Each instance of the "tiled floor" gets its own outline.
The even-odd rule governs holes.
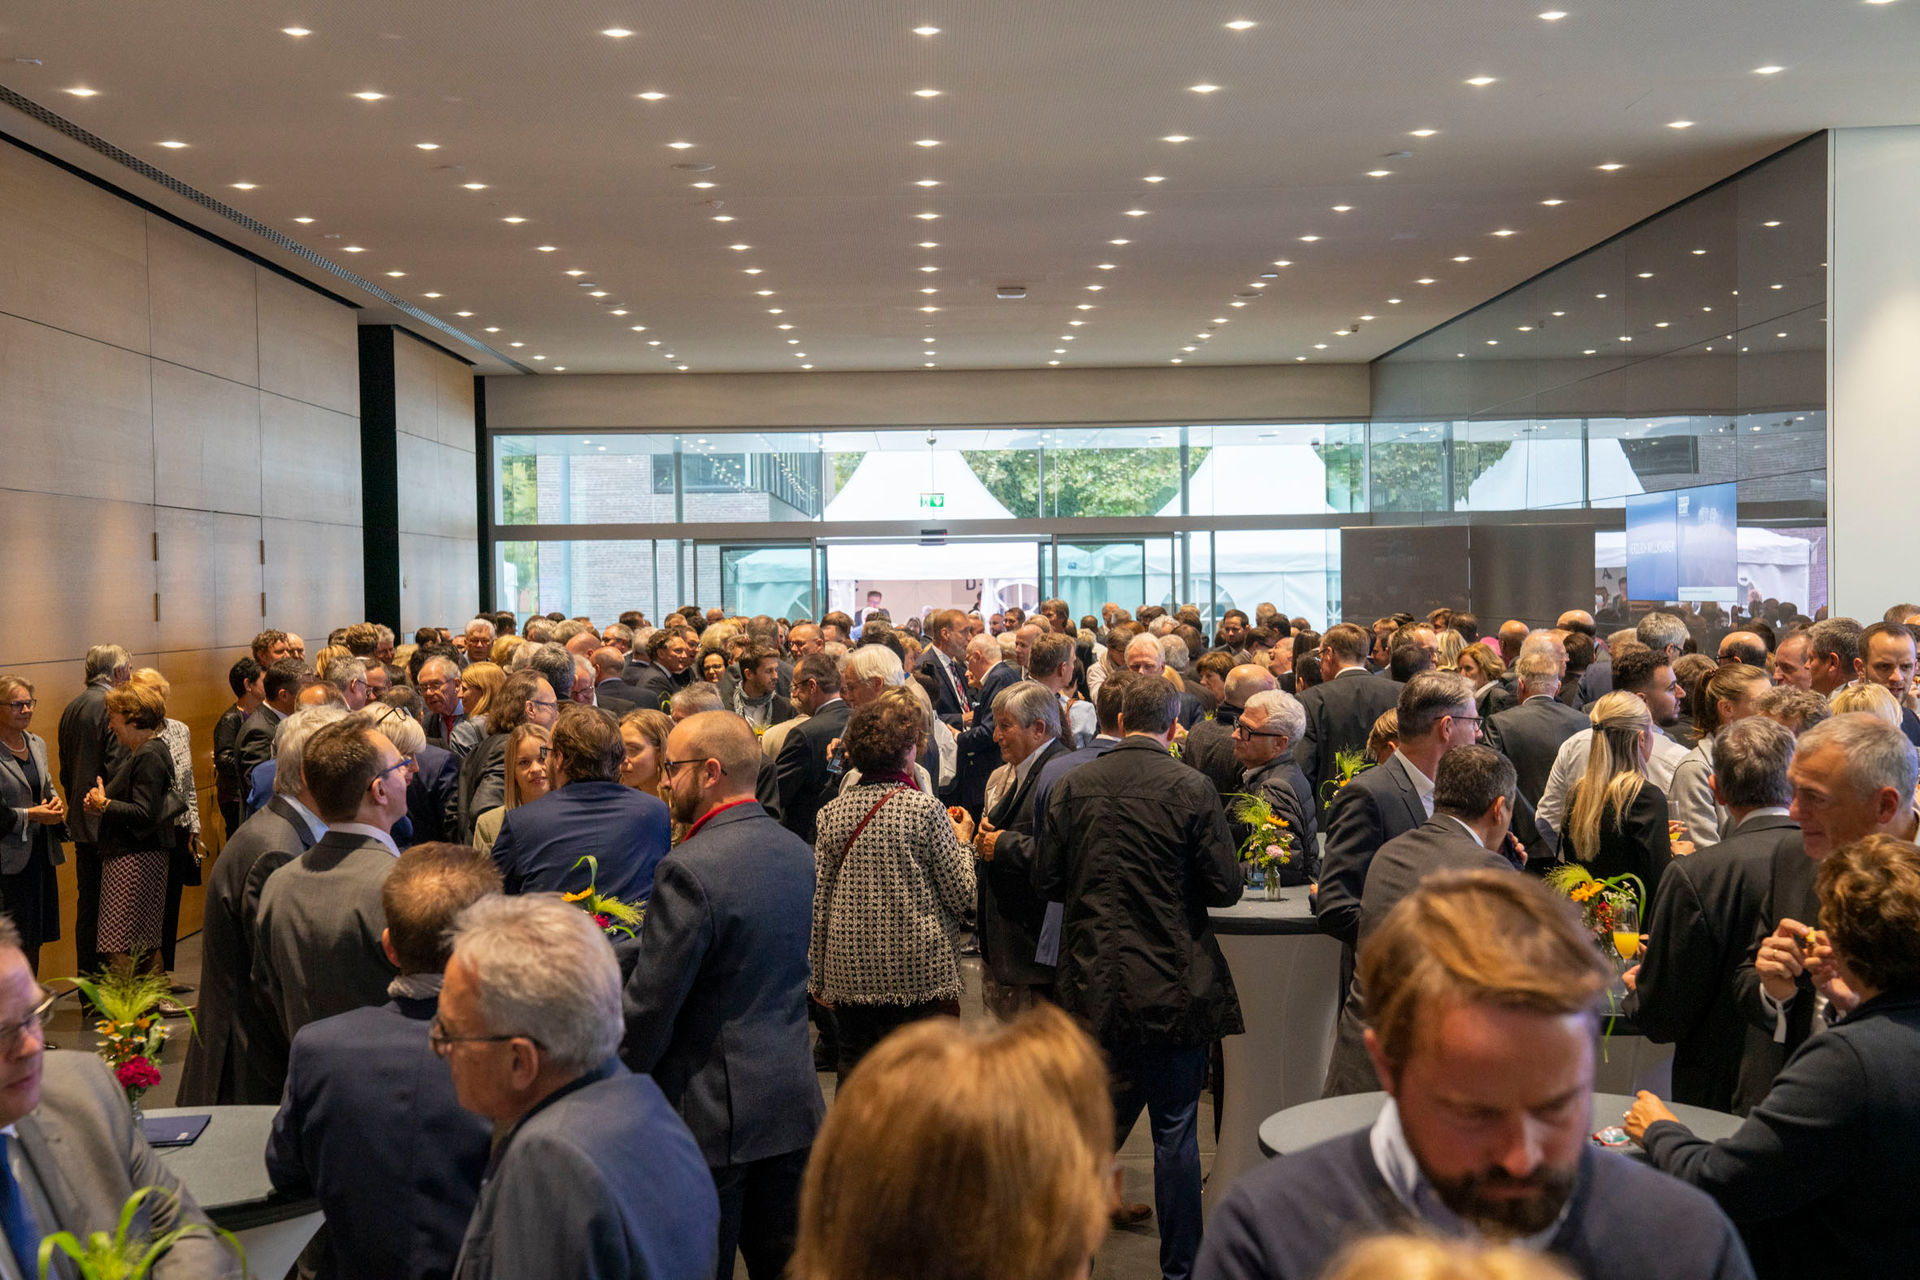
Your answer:
[[[1112,1232],[1097,1258],[1094,1273],[1096,1280],[1156,1280],[1159,1274],[1157,1219],[1138,1226]],[[1152,1152],[1144,1115],[1119,1155],[1127,1176],[1127,1198],[1151,1203]],[[162,1081],[147,1094],[145,1106],[172,1106],[187,1045],[186,1021],[175,1021],[176,1032],[162,1053]],[[68,1049],[93,1049],[95,1037],[91,1027],[82,1027],[76,999],[61,1000],[49,1030],[49,1047]],[[177,980],[198,987],[201,958],[198,934],[179,943],[174,974]],[[979,961],[970,958],[963,963],[969,988],[962,1015],[971,1018],[986,1017],[980,994]],[[1214,1152],[1211,1098],[1203,1095],[1199,1114],[1200,1146],[1203,1166],[1210,1165]],[[821,1076],[823,1090],[831,1101],[834,1078],[829,1074]],[[746,1275],[743,1266],[735,1274]]]

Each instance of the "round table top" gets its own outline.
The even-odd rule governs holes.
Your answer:
[[[1316,1100],[1269,1115],[1259,1126],[1260,1148],[1268,1155],[1292,1155],[1319,1143],[1372,1126],[1388,1096],[1383,1092],[1370,1092]],[[1668,1103],[1677,1118],[1699,1137],[1716,1141],[1732,1135],[1742,1123],[1739,1117],[1698,1107]],[[1606,1093],[1592,1094],[1591,1128],[1595,1130],[1618,1124],[1635,1100],[1629,1096]],[[1624,1149],[1638,1154],[1638,1146]]]
[[[271,1106],[209,1106],[201,1107],[144,1109],[144,1114],[153,1119],[205,1115],[212,1117],[197,1139],[189,1145],[155,1149],[164,1162],[215,1222],[233,1229],[314,1211],[312,1200],[284,1200],[275,1196],[265,1163],[267,1143],[278,1108]]]
[[[1262,889],[1246,889],[1240,902],[1231,907],[1208,910],[1209,921],[1216,934],[1315,934],[1320,931],[1308,900],[1308,888],[1303,885],[1285,888],[1281,900],[1267,900]]]

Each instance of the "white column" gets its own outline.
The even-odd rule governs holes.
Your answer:
[[[1828,509],[1832,614],[1873,622],[1896,601],[1920,599],[1920,539],[1915,539],[1914,512],[1920,497],[1920,126],[1833,130],[1829,195],[1829,336]]]

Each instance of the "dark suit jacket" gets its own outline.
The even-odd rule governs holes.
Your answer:
[[[527,1280],[532,1277],[565,1277],[569,1280],[706,1280],[713,1275],[719,1227],[718,1201],[712,1177],[693,1138],[653,1080],[612,1060],[551,1096],[503,1136],[491,1162],[454,1271],[458,1280]]]
[[[1232,733],[1241,709],[1230,704],[1222,703],[1216,709],[1214,716],[1191,726],[1182,748],[1181,759],[1209,778],[1223,799],[1242,790],[1241,768],[1234,756]]]
[[[1650,899],[1656,897],[1658,884],[1672,856],[1668,824],[1668,807],[1664,793],[1650,779],[1644,782],[1632,804],[1619,816],[1608,810],[1602,815],[1597,852],[1591,861],[1583,864],[1597,880],[1627,873],[1635,874],[1643,881]],[[1563,842],[1568,860],[1573,858],[1571,839]]]
[[[573,869],[579,857],[591,855],[598,859],[594,883],[598,891],[629,902],[645,901],[652,893],[655,867],[668,850],[672,824],[666,804],[658,798],[610,781],[575,781],[507,812],[490,852],[509,894],[577,891],[587,887],[588,868]]]
[[[816,836],[818,811],[837,793],[839,774],[829,771],[827,749],[832,740],[843,737],[850,714],[846,702],[836,699],[787,733],[776,762],[776,778],[780,795],[780,823],[811,846]]]
[[[1267,800],[1287,823],[1295,835],[1295,857],[1282,869],[1282,884],[1301,885],[1316,879],[1319,866],[1318,832],[1315,809],[1308,798],[1309,793],[1304,778],[1289,756],[1282,754],[1242,780],[1240,792]],[[1249,832],[1235,823],[1236,843],[1243,842]]]
[[[1319,800],[1323,782],[1338,775],[1335,759],[1338,752],[1365,748],[1375,720],[1384,712],[1397,706],[1401,685],[1384,676],[1372,676],[1356,671],[1312,687],[1297,695],[1307,717],[1300,741],[1294,745],[1293,756]],[[1353,886],[1356,904],[1360,885]],[[1322,802],[1322,809],[1331,808],[1330,803]]]
[[[488,1159],[492,1131],[488,1120],[459,1106],[449,1066],[430,1049],[428,1031],[438,1000],[402,998],[310,1023],[294,1038],[285,1092],[266,1149],[266,1166],[276,1193],[317,1199],[326,1217],[327,1259],[317,1273],[327,1280],[443,1280],[451,1274]]]
[[[101,1060],[91,1052],[47,1050],[42,1057],[40,1104],[15,1124],[21,1155],[46,1193],[55,1221],[37,1223],[45,1236],[64,1230],[85,1241],[92,1232],[115,1232],[124,1203],[138,1187],[159,1186],[171,1194],[147,1196],[134,1218],[130,1237],[147,1238],[190,1224],[210,1227],[209,1219],[169,1166],[153,1150],[133,1120],[123,1092]],[[197,1232],[178,1241],[149,1273],[154,1280],[199,1280],[240,1275],[239,1264],[227,1247],[207,1232]],[[63,1262],[56,1264],[55,1274],[72,1275]]]
[[[1806,855],[1803,848],[1775,850],[1759,915],[1734,978],[1734,1000],[1748,1021],[1771,1037],[1777,1021],[1761,1001],[1761,985],[1755,964],[1760,943],[1786,918],[1811,926],[1818,921],[1819,907],[1814,885],[1818,863]],[[1810,1036],[1816,996],[1810,977],[1802,973],[1796,982],[1797,992],[1787,1009],[1786,1037],[1782,1048],[1790,1055]]]
[[[1362,944],[1400,901],[1414,893],[1426,878],[1444,871],[1489,869],[1512,870],[1512,864],[1501,855],[1490,852],[1450,817],[1439,815],[1387,842],[1373,858],[1366,872],[1359,915],[1358,940]],[[1381,1088],[1362,1040],[1367,1017],[1363,993],[1357,980],[1352,985],[1340,1015],[1324,1096],[1369,1092]]]
[[[459,839],[470,842],[475,822],[479,815],[503,804],[507,743],[511,735],[506,733],[491,733],[466,754],[458,766],[457,827]]]
[[[1002,833],[995,840],[993,860],[977,865],[978,902],[977,929],[982,960],[994,978],[1005,985],[1051,984],[1055,967],[1035,962],[1035,953],[1046,905],[1033,888],[1035,798],[1042,768],[1070,752],[1056,739],[1045,744],[1019,786],[1010,788],[987,816]]]
[[[739,1165],[809,1147],[825,1110],[812,1060],[806,998],[815,870],[813,851],[750,801],[716,812],[661,862],[640,936],[620,948],[638,952],[625,993],[626,1031],[622,1057],[630,1068],[650,1074],[691,1129],[708,1166]]]
[[[358,833],[330,830],[314,846],[268,876],[260,894],[252,977],[266,1004],[275,1011],[288,1040],[309,1022],[358,1008],[386,1003],[386,988],[396,972],[380,948],[385,924],[381,890],[396,858],[382,843]]]
[[[1785,1050],[1742,1015],[1735,1001],[1735,976],[1759,925],[1776,855],[1790,856],[1808,864],[1797,825],[1784,815],[1753,817],[1718,844],[1669,863],[1645,927],[1649,937],[1634,992],[1625,1008],[1637,1027],[1656,1043],[1674,1043],[1672,1094],[1674,1101],[1744,1115],[1765,1095],[1785,1058]]]
[[[131,757],[124,757],[116,771],[106,779],[105,793],[108,798],[105,809],[97,816],[96,841],[103,852],[171,849],[174,838],[165,811],[174,784],[174,767],[170,748],[158,735],[140,746]]]
[[[1865,1002],[1852,1014],[1808,1042],[1791,1057],[1767,1094],[1734,1135],[1715,1144],[1696,1138],[1680,1124],[1662,1121],[1648,1127],[1644,1142],[1650,1163],[1711,1194],[1748,1239],[1759,1277],[1911,1275],[1920,1251],[1920,1218],[1912,1210],[1912,1188],[1920,1177],[1920,1077],[1912,1068],[1920,1058],[1920,994],[1895,991]]]
[[[1555,851],[1539,832],[1533,814],[1548,781],[1557,752],[1568,738],[1590,726],[1587,717],[1571,706],[1540,694],[1494,716],[1484,723],[1486,745],[1506,756],[1516,769],[1519,793],[1529,802],[1524,815],[1516,812],[1513,830],[1529,854],[1529,869],[1541,868],[1556,860]]]
[[[195,1033],[189,1046],[179,1087],[177,1106],[272,1105],[280,1099],[288,1044],[276,1014],[261,1002],[252,978],[258,893],[266,878],[252,879],[255,868],[270,862],[269,872],[307,850],[313,841],[308,826],[286,800],[276,796],[226,840],[207,879],[202,930],[203,961]]]
[[[596,686],[596,705],[609,711],[617,717],[622,717],[629,712],[639,708],[642,704],[634,687],[621,678],[616,677],[600,681]]]
[[[98,817],[87,812],[81,800],[99,778],[111,777],[127,754],[108,730],[105,695],[111,683],[103,676],[70,702],[61,715],[57,738],[60,761],[60,784],[69,810],[66,823],[70,837],[78,844],[91,845],[97,842]]]
[[[1206,698],[1192,689],[1181,689],[1180,694],[1180,701],[1176,716],[1179,723],[1184,727],[1189,729],[1203,721],[1211,709]]]
[[[992,709],[993,702],[1000,692],[1021,681],[1023,673],[1011,663],[1002,661],[990,669],[983,678],[981,687],[973,699],[973,724],[957,733],[956,777],[954,784],[954,802],[977,817],[984,806],[987,778],[1003,762],[998,747],[993,740],[994,723]]]
[[[1353,948],[1357,943],[1362,897],[1371,859],[1388,841],[1424,825],[1429,817],[1413,784],[1399,764],[1392,761],[1363,771],[1336,793],[1326,819],[1326,835],[1316,907],[1319,929]],[[1343,677],[1350,682],[1364,677]]]
[[[1031,838],[1036,847],[1044,838],[1052,790],[1058,780],[1080,765],[1104,755],[1121,743],[1119,739],[1097,737],[1086,746],[1054,755],[1035,770],[1036,785],[1034,799],[1034,829]]]
[[[244,778],[239,769],[235,753],[238,736],[246,718],[237,702],[223,712],[214,729],[213,742],[218,802],[224,805],[240,801],[244,796]]]
[[[244,779],[256,766],[272,757],[275,731],[285,717],[264,704],[243,722],[235,743],[234,758],[239,774]]]
[[[950,672],[942,656],[930,648],[915,670],[931,675],[935,687],[934,707],[937,717],[956,729],[961,725],[963,712],[969,702],[963,666],[957,678]]]
[[[690,665],[679,677],[672,676],[664,668],[652,663],[643,663],[638,669],[634,683],[637,706],[667,711],[673,694],[687,687],[691,681],[694,668]]]
[[[408,817],[411,821],[413,843],[448,841],[458,843],[458,780],[460,763],[450,750],[428,743],[416,756],[420,771],[409,779],[407,791]]]

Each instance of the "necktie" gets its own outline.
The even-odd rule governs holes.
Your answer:
[[[37,1259],[41,1235],[23,1191],[13,1173],[9,1156],[11,1136],[0,1132],[0,1230],[4,1233],[23,1276],[37,1276]]]

